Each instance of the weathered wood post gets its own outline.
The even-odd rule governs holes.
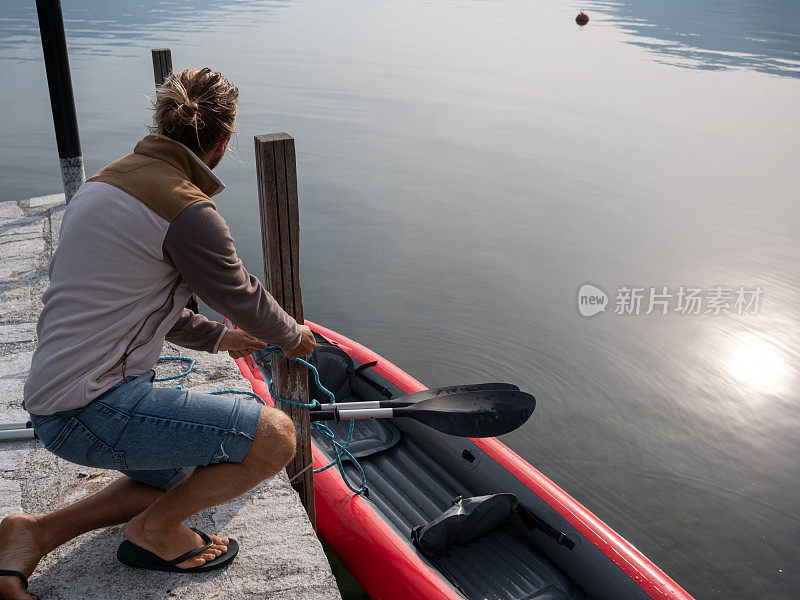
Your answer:
[[[255,136],[255,149],[263,251],[267,288],[282,307],[300,323],[304,323],[299,273],[299,210],[294,139],[286,133]],[[312,525],[316,526],[312,468],[302,471],[312,463],[309,411],[281,403],[275,405],[288,414],[294,422],[297,436],[297,453],[287,467],[287,474],[291,478],[303,471],[293,483],[307,511]],[[275,391],[283,398],[298,402],[308,403],[308,381],[306,367],[273,355],[272,364]]]
[[[66,202],[68,203],[85,180],[85,173],[78,128],[61,5],[60,0],[36,0],[37,10],[56,138]]]
[[[168,48],[161,48],[159,49],[151,49],[153,64],[155,84],[156,88],[163,83],[165,79],[172,71],[172,63],[171,50]],[[196,313],[199,313],[199,305],[197,296],[193,293],[187,302],[186,307]]]
[[[161,85],[166,77],[172,70],[172,60],[170,48],[162,48],[160,49],[151,49],[153,63],[155,84],[156,86]]]

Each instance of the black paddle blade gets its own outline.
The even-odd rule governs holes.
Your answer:
[[[448,395],[421,401],[408,407],[394,409],[394,417],[410,417],[438,431],[455,436],[479,438],[484,437],[493,437],[511,432],[525,423],[531,416],[535,408],[535,398],[527,393],[511,389],[504,389]]]

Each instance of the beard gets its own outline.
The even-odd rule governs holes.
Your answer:
[[[224,155],[224,150],[222,154],[217,155],[211,160],[209,164],[209,168],[213,170],[220,162],[222,159]]]

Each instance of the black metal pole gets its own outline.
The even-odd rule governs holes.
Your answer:
[[[37,9],[46,71],[59,156],[66,199],[68,203],[79,187],[85,180],[85,176],[68,57],[63,19],[60,0],[37,0]]]

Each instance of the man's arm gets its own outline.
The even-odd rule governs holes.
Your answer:
[[[187,308],[184,308],[178,320],[166,336],[166,340],[186,348],[214,353],[218,351],[223,338],[226,332],[226,327],[220,323],[211,321],[202,315],[195,313]]]
[[[296,348],[301,342],[301,330],[295,319],[286,313],[255,277],[247,272],[237,254],[227,224],[217,212],[211,201],[202,201],[189,206],[171,222],[163,243],[164,257],[171,262],[194,292],[213,309],[234,321],[237,326],[259,339],[286,349]]]

